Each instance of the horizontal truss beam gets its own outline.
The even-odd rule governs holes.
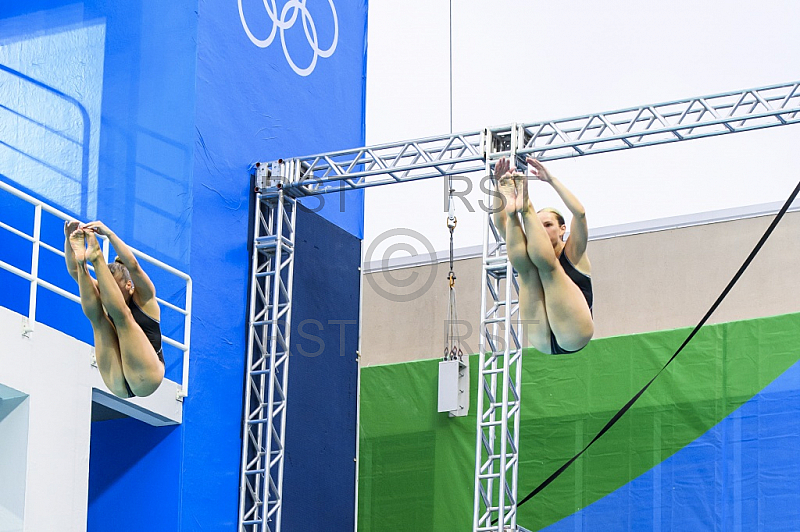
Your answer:
[[[262,193],[268,195],[282,188],[291,196],[306,196],[437,177],[483,171],[485,158],[494,160],[511,154],[511,138],[515,137],[517,160],[524,164],[525,156],[530,155],[546,161],[694,139],[791,124],[800,122],[800,81],[631,108],[564,119],[491,128],[476,132],[451,134],[256,164],[257,182]]]

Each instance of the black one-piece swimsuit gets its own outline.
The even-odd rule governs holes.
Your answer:
[[[159,321],[146,314],[135,302],[132,296],[128,302],[128,306],[131,311],[133,319],[141,328],[150,342],[162,364],[165,364],[163,353],[162,338]],[[135,396],[126,379],[123,381],[130,398]],[[113,319],[109,314],[109,318],[113,324]]]
[[[589,276],[577,270],[567,257],[565,250],[563,250],[559,257],[559,261],[568,277],[578,286],[585,298],[591,313],[593,302],[593,294],[591,280]],[[559,345],[554,334],[551,329],[551,354],[570,354],[578,351],[570,351],[563,348]]]

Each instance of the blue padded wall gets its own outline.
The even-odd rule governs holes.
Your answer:
[[[241,16],[236,2],[201,2],[198,42],[197,125],[198,132],[196,178],[206,175],[215,181],[204,184],[213,193],[217,186],[216,180],[231,178],[224,171],[236,162],[235,180],[241,184],[241,164],[275,160],[362,146],[364,141],[364,117],[367,3],[362,0],[339,2],[317,0],[307,3],[307,11],[295,13],[292,2],[277,2],[277,10],[285,17],[283,22],[270,20],[263,0],[241,0]],[[304,200],[308,207],[358,237],[363,237],[363,190],[345,195]],[[336,43],[328,58],[314,53],[313,38],[305,36],[304,23],[310,27],[322,53]],[[255,39],[267,39],[274,32],[272,43],[261,49],[245,33],[244,21]],[[314,64],[314,70],[302,77],[293,70],[291,63],[304,67]],[[232,209],[238,205],[236,198],[227,198]],[[285,31],[277,30],[280,25],[288,26]]]
[[[76,218],[102,220],[131,245],[179,269],[188,270],[192,204],[191,168],[194,137],[197,0],[179,0],[167,3],[97,0],[70,2],[63,0],[35,0],[0,3],[0,178]],[[67,304],[42,289],[39,294],[37,320],[86,341],[91,341],[91,330],[85,320],[74,320],[77,305]],[[40,268],[44,279],[77,294],[77,287],[63,267],[63,259],[43,249]],[[63,241],[62,221],[46,213],[43,217],[42,239],[59,249]],[[33,219],[18,201],[0,193],[0,209],[12,212],[22,228]],[[27,308],[27,293],[18,287],[3,294],[0,305]],[[170,300],[183,298],[182,288],[172,286],[152,270],[161,297]],[[9,254],[27,253],[22,246],[2,230],[0,243]],[[165,312],[168,328],[180,327],[180,319]]]
[[[129,244],[183,271],[189,271],[192,200],[192,155],[194,140],[197,0],[178,0],[162,4],[137,0],[34,0],[0,3],[0,178],[80,220],[102,219]],[[182,428],[154,428],[128,419],[94,424],[92,432],[88,530],[108,530],[111,521],[115,530],[178,530],[180,520]],[[78,305],[39,289],[36,320],[91,343],[91,330]],[[77,294],[61,258],[44,249],[40,256],[40,277]],[[32,209],[5,193],[0,198],[3,220],[29,232]],[[42,220],[42,240],[60,249],[63,241],[62,221],[46,213]],[[20,312],[27,311],[27,288],[23,285],[3,292],[1,304]],[[161,296],[168,300],[184,299],[183,290],[148,268]],[[11,242],[6,232],[2,246],[3,257],[30,254],[19,242]],[[180,359],[167,348],[167,377],[177,380],[180,373]],[[161,315],[164,329],[172,329],[176,319],[167,310]]]
[[[199,2],[196,136],[194,174],[194,217],[192,227],[192,274],[196,282],[196,308],[200,327],[195,328],[192,371],[194,388],[186,404],[182,509],[183,530],[196,530],[196,522],[215,530],[230,530],[235,526],[238,492],[246,313],[249,259],[247,251],[248,204],[251,192],[246,169],[255,162],[363,145],[364,56],[366,3],[352,2],[337,4],[338,44],[330,58],[319,58],[314,71],[307,76],[298,76],[289,65],[278,36],[271,46],[259,49],[246,35],[235,2]],[[357,194],[344,213],[329,209],[325,215],[358,237],[362,233],[363,213]],[[252,31],[266,37],[270,27],[262,1],[242,1],[243,11]],[[327,2],[309,3],[321,46],[333,37],[333,26]],[[285,35],[288,48],[297,64],[312,58],[299,20]],[[316,264],[318,268],[335,268],[338,259],[331,257],[331,264]],[[286,476],[291,477],[295,461],[286,462]],[[309,380],[307,387],[312,389],[319,383]]]
[[[24,2],[3,2],[0,6],[0,99],[0,172],[3,178],[82,220],[102,219],[135,247],[185,271],[189,263],[189,237],[191,233],[191,186],[196,52],[197,0],[178,0],[167,3],[121,0],[32,0]]]
[[[180,529],[179,518],[180,492],[181,431],[179,427],[152,427],[135,420],[127,418],[92,423],[90,483],[88,498],[89,510],[87,531],[125,530],[136,531],[149,530],[175,531]]]
[[[184,423],[176,428],[153,428],[128,420],[98,422],[93,425],[90,473],[89,530],[107,530],[108,516],[136,516],[114,520],[114,530],[233,530],[237,521],[249,260],[247,234],[252,193],[248,170],[253,163],[363,145],[367,4],[363,1],[341,3],[310,1],[291,25],[292,8],[270,47],[258,47],[248,38],[242,18],[256,39],[268,36],[273,25],[262,1],[242,0],[242,17],[235,2],[115,0],[34,0],[0,3],[0,178],[82,220],[102,219],[129,244],[191,275],[194,283],[190,393],[184,404]],[[308,459],[303,445],[292,448],[286,466],[287,489],[296,489],[304,474],[353,475],[338,464],[346,454],[352,463],[355,424],[354,363],[336,369],[345,383],[346,400],[337,399],[325,415],[338,416],[337,435],[330,447]],[[363,192],[354,192],[343,198],[327,198],[323,208],[312,198],[305,203],[332,223],[308,222],[336,243],[349,246],[363,235]],[[92,334],[77,304],[40,300],[41,321],[88,342]],[[351,506],[337,510],[335,519],[352,519],[352,485],[327,485],[318,491]],[[330,386],[329,373],[297,362],[297,373],[308,380],[296,389]],[[327,256],[318,269],[357,271],[358,253]],[[312,441],[329,428],[322,425],[295,423],[290,430],[294,442]],[[0,304],[21,311],[27,307],[25,286],[0,294]],[[58,259],[45,257],[46,271],[66,287],[74,285]],[[61,247],[61,225],[55,220],[44,220],[45,240]],[[154,279],[161,296],[180,298],[184,294],[165,279]],[[26,217],[13,199],[0,195],[1,212]],[[314,418],[298,397],[292,415],[303,421]],[[309,295],[297,299],[298,312],[317,313]],[[313,43],[328,49],[336,35],[336,47],[314,59]],[[177,380],[179,369],[168,357],[168,376]],[[318,519],[333,517],[322,499]],[[315,68],[299,76],[289,63]],[[345,286],[350,302],[357,292],[357,283]],[[314,34],[307,37],[302,23],[313,21]],[[15,259],[25,256],[25,249],[7,251]]]

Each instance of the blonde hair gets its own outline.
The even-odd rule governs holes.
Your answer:
[[[547,212],[553,213],[556,217],[559,226],[563,226],[567,224],[565,224],[565,220],[563,216],[557,209],[551,207],[547,207],[540,210],[536,213]]]
[[[132,281],[129,271],[120,258],[117,255],[113,262],[109,263],[108,267],[110,272],[114,275],[119,272],[122,278],[125,282]]]

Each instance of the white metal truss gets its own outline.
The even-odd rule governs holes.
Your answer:
[[[524,163],[524,157],[531,154],[544,161],[667,143],[790,124],[800,122],[800,81],[777,85],[681,100],[571,118],[524,124],[520,127],[505,126],[487,129],[496,140],[493,155],[510,156],[511,136],[520,135],[516,154]],[[261,188],[268,188],[282,182],[290,195],[305,196],[484,170],[484,131],[468,133],[459,133],[367,147],[259,164],[257,174]]]
[[[279,191],[275,194],[259,194],[256,206],[251,280],[245,406],[243,424],[243,444],[240,483],[239,532],[278,532],[281,528],[282,493],[288,369],[291,322],[291,300],[293,277],[296,200]]]
[[[251,294],[251,316],[240,511],[240,531],[280,530],[280,518],[289,322],[295,205],[292,198],[479,171],[489,173],[492,162],[504,156],[523,164],[529,154],[543,161],[628,149],[791,124],[800,122],[800,82],[789,83],[557,120],[492,128],[477,132],[452,134],[256,164],[256,174],[259,196]],[[519,309],[519,288],[501,239],[488,214],[484,238],[483,266],[485,285],[482,298],[479,398],[475,470],[474,531],[520,531],[516,523],[522,331]],[[281,224],[292,228],[285,238]]]
[[[479,351],[480,368],[478,399],[478,406],[473,523],[473,531],[517,530],[516,516],[520,421],[520,403],[522,340],[524,333],[519,304],[519,287],[517,278],[507,255],[503,238],[498,232],[489,211],[484,229],[483,252],[483,275],[486,285],[482,291]],[[487,156],[485,170],[488,176],[493,160],[498,158],[498,140],[488,130],[484,136]],[[509,149],[511,156],[515,158],[517,136],[512,134]],[[493,205],[493,199],[487,194],[487,205]]]

